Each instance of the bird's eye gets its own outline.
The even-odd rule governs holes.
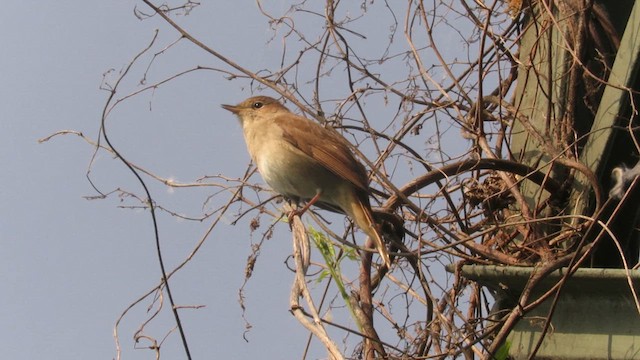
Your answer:
[[[257,101],[253,103],[252,106],[254,109],[258,109],[262,108],[264,104],[262,102],[258,101]]]

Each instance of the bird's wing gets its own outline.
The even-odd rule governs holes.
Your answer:
[[[308,156],[312,158],[338,176],[350,182],[356,187],[361,190],[368,191],[368,177],[365,168],[356,159],[345,143],[346,140],[341,138],[336,134],[305,118],[288,112],[288,114],[274,118],[275,123],[281,127],[283,132],[283,138],[288,142]],[[286,116],[286,120],[293,119],[297,121],[285,121]]]

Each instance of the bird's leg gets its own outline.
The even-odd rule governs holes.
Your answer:
[[[322,191],[318,190],[315,196],[310,200],[300,209],[296,209],[289,212],[288,217],[290,219],[294,216],[300,216],[304,214],[311,206],[319,200],[321,195],[322,195]]]

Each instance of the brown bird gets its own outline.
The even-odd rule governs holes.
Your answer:
[[[374,240],[376,247],[386,266],[390,269],[391,261],[380,232],[374,220],[369,200],[368,176],[364,167],[356,159],[346,144],[343,138],[304,117],[294,114],[272,97],[257,96],[248,99],[237,105],[222,105],[223,108],[237,115],[241,123],[248,150],[261,175],[274,191],[289,198],[309,201],[302,211],[314,204],[323,208],[337,209],[348,215],[366,234]]]

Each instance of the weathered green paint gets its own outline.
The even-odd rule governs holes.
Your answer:
[[[600,175],[611,152],[615,134],[612,128],[616,125],[624,126],[628,124],[621,124],[618,117],[625,112],[630,103],[630,89],[636,80],[640,64],[640,2],[636,1],[633,7],[611,72],[606,86],[589,136],[580,158],[581,162],[586,165],[595,173]],[[590,187],[586,178],[580,174],[576,174],[576,190],[572,195],[572,202],[575,206],[573,212],[575,214],[583,214],[587,205],[582,199],[588,197]]]
[[[565,108],[564,98],[568,81],[565,75],[568,67],[567,53],[563,48],[555,45],[562,42],[562,35],[567,25],[567,20],[561,20],[555,26],[549,15],[537,6],[532,9],[537,25],[529,24],[523,35],[520,47],[520,56],[521,65],[518,70],[518,82],[516,88],[515,106],[519,116],[528,120],[541,137],[552,140],[554,129],[558,128],[564,114]],[[520,121],[516,120],[513,125],[511,150],[517,160],[532,167],[542,166],[540,170],[546,173],[549,169],[545,166],[551,162],[551,155],[547,153],[542,145],[525,128]],[[533,207],[538,203],[545,200],[548,194],[543,192],[538,186],[526,182],[521,185],[520,190],[528,201],[529,207]]]
[[[562,294],[556,306],[549,329],[536,355],[536,359],[640,359],[640,315],[631,290],[631,282],[637,294],[640,287],[640,273],[632,270],[628,272],[623,269],[580,269],[569,278],[562,289]],[[521,293],[536,268],[468,265],[462,267],[462,275],[496,291],[497,304],[508,310],[517,302]],[[548,316],[553,296],[522,318],[507,338],[510,343],[510,354],[515,360],[526,359],[537,344],[545,320]],[[550,273],[534,291],[530,300],[534,300],[561,280],[566,275],[566,268]]]

